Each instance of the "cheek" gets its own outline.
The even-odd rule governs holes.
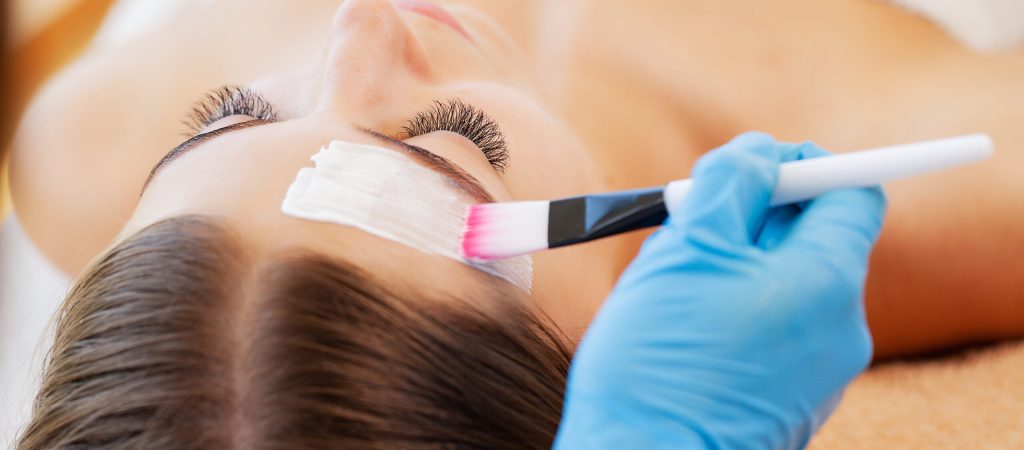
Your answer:
[[[509,168],[503,179],[515,198],[531,199],[564,197],[603,190],[604,186],[599,169],[589,154],[568,128],[555,119],[544,115],[521,115],[518,120],[509,121],[506,133],[511,151]]]
[[[290,118],[306,116],[316,109],[320,100],[320,94],[323,89],[323,78],[324,64],[322,58],[318,58],[301,67],[288,67],[277,73],[265,76],[251,84],[252,88],[267,97],[275,107],[280,116]]]
[[[446,5],[446,9],[458,19],[474,38],[488,62],[492,66],[508,80],[532,88],[536,87],[536,75],[526,55],[505,28],[490,16],[470,7],[455,5]],[[518,2],[494,2],[503,5],[497,7],[507,11],[497,17],[505,19],[522,16],[522,8]],[[497,6],[489,4],[489,9]]]
[[[518,198],[531,199],[541,198],[546,199],[577,195],[604,190],[597,167],[586,152],[570,140],[539,140],[533,144],[524,148],[513,157],[522,163],[506,173],[505,181],[513,195]]]

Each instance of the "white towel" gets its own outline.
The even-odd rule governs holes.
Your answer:
[[[963,44],[976,50],[993,52],[1000,51],[1010,51],[1019,49],[1024,41],[1024,0],[892,0],[893,3],[930,19]]]
[[[12,215],[0,227],[0,448],[13,448],[13,442],[20,430],[27,422],[31,409],[31,403],[39,384],[43,361],[50,342],[50,322],[70,284],[68,278],[46,260],[27,238],[16,218]]]

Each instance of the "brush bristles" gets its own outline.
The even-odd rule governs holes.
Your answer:
[[[527,201],[523,202],[495,203],[475,205],[471,207],[468,213],[462,239],[461,249],[464,257],[475,260],[488,260],[504,258],[526,254],[547,248],[549,201]]]

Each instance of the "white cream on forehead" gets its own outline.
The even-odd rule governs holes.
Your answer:
[[[473,201],[454,187],[449,179],[395,151],[374,146],[334,141],[311,157],[316,167],[302,168],[289,188],[281,207],[283,213],[293,217],[354,227],[383,238],[391,240],[428,254],[443,256],[499,277],[529,292],[532,287],[532,260],[526,256],[482,263],[465,260],[458,251],[466,212]]]

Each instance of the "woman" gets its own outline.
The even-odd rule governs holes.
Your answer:
[[[700,152],[747,128],[764,128],[783,138],[815,138],[830,148],[854,148],[981,129],[994,134],[1002,162],[949,175],[943,182],[893,188],[890,227],[876,255],[867,301],[880,356],[1018,335],[1024,327],[1021,308],[1010,304],[1021,262],[999,257],[1021,247],[1020,215],[974,220],[1020,200],[1007,167],[1022,158],[1012,145],[1024,140],[1009,119],[1020,102],[990,100],[967,105],[949,98],[1005,99],[1020,94],[1021,57],[979,57],[958,47],[934,29],[892,8],[865,2],[772,4],[745,2],[682,5],[672,2],[642,10],[591,2],[523,5],[506,12],[513,38],[476,11],[454,8],[455,24],[425,4],[351,0],[239,8],[228,1],[181,11],[127,43],[101,39],[90,54],[51,83],[25,118],[16,150],[13,185],[17,212],[38,245],[67,271],[77,273],[116,236],[119,240],[84,275],[68,299],[35,419],[21,445],[28,448],[74,442],[222,447],[225,442],[295,442],[302,438],[388,448],[420,442],[461,442],[478,446],[545,447],[553,435],[568,352],[557,328],[572,340],[579,336],[640,240],[630,237],[536,255],[530,298],[466,266],[351,229],[281,215],[283,192],[317,149],[335,139],[400,151],[396,138],[449,160],[479,182],[496,200],[542,198],[658,183],[682,176]],[[189,108],[181,93],[250,82],[251,88],[218,90],[198,106],[195,131],[209,133],[157,170],[140,199],[137,193],[175,138],[176,112]],[[500,129],[507,151],[469,140],[457,132]],[[513,42],[532,47],[534,22],[544,23],[543,41],[565,44],[519,55]],[[1007,187],[980,206],[969,192],[992,179]],[[988,300],[966,310],[958,300],[979,288]],[[810,16],[830,26],[790,32]],[[478,121],[442,121],[460,108]],[[484,377],[463,378],[471,367],[492,368]],[[371,401],[359,386],[381,380]],[[453,424],[457,434],[438,435],[437,423]],[[936,281],[936,259],[951,277]],[[983,88],[971,81],[980,73],[992,82]],[[958,242],[941,245],[955,228]],[[144,79],[126,73],[146,67]],[[823,58],[842,49],[842,60]]]

